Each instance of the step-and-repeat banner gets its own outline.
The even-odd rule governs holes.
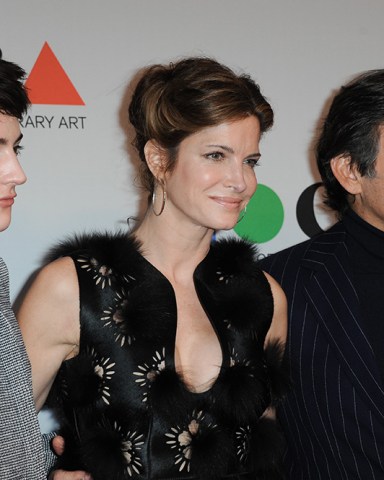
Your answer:
[[[335,219],[321,208],[322,190],[313,155],[313,147],[321,120],[336,89],[355,75],[365,70],[384,67],[382,55],[384,6],[382,0],[323,0],[319,2],[304,0],[65,0],[2,0],[0,18],[0,47],[5,58],[20,64],[28,73],[27,83],[33,106],[22,122],[24,148],[21,159],[29,181],[19,188],[11,227],[0,235],[0,253],[10,269],[12,299],[16,302],[49,247],[72,232],[127,228],[127,219],[142,212],[146,196],[138,187],[136,177],[138,161],[130,145],[131,135],[127,120],[127,110],[133,77],[146,64],[168,62],[187,55],[211,56],[237,70],[248,73],[259,83],[275,110],[275,125],[261,142],[262,161],[257,173],[259,187],[245,217],[234,230],[237,235],[246,236],[259,243],[262,256],[304,240],[330,225]]]

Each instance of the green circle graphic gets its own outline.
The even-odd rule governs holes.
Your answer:
[[[255,193],[247,206],[247,212],[241,221],[234,227],[234,231],[241,237],[257,243],[264,243],[274,238],[278,233],[283,225],[284,217],[284,211],[282,202],[276,193],[271,189],[263,184],[259,184]]]

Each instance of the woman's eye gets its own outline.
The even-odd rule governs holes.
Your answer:
[[[251,159],[247,159],[246,158],[245,163],[253,168],[254,168],[259,165],[259,159],[253,158],[249,158]]]
[[[218,152],[212,152],[205,155],[206,158],[214,160],[220,160],[224,158],[224,154],[222,152]]]

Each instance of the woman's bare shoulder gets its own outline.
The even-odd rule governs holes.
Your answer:
[[[47,293],[45,294],[53,295],[57,300],[68,301],[78,297],[78,282],[76,270],[73,261],[70,257],[63,257],[49,263],[41,269],[32,285],[32,289],[40,289],[42,294]]]

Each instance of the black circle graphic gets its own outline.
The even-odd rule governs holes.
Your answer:
[[[317,189],[323,185],[322,182],[318,182],[307,187],[302,193],[299,198],[297,202],[296,209],[296,215],[297,221],[302,231],[310,238],[322,232],[323,230],[320,226],[316,219],[315,215],[314,206],[314,199]]]

